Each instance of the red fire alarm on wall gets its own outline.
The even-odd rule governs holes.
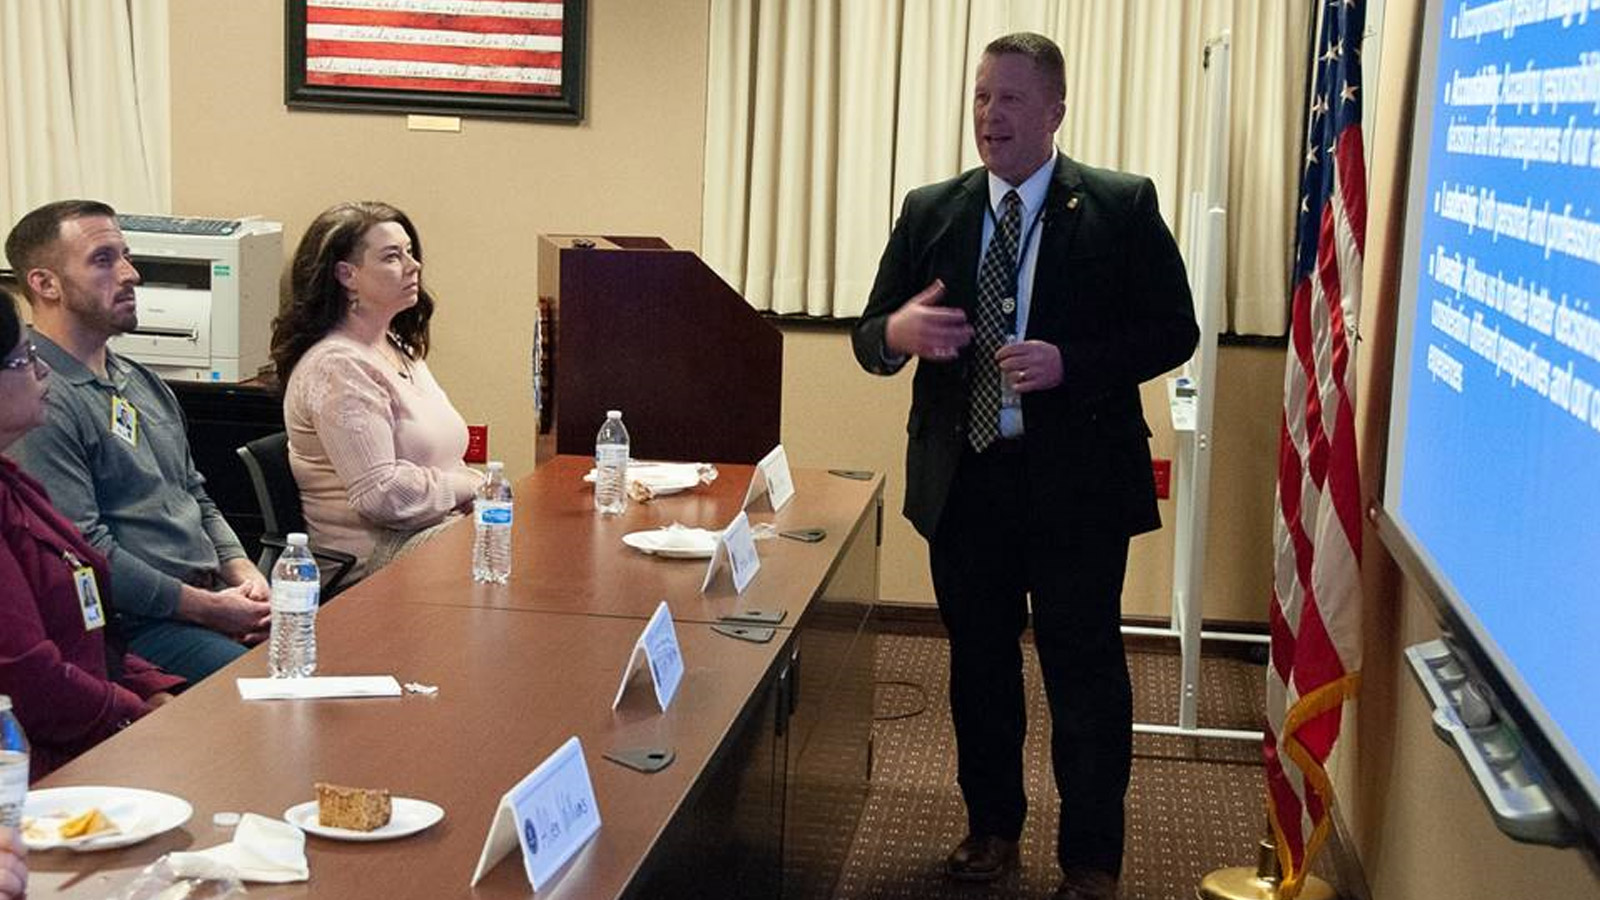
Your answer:
[[[1154,459],[1152,465],[1157,497],[1163,500],[1170,498],[1171,492],[1172,460],[1168,459]]]
[[[488,460],[488,444],[487,425],[468,425],[468,432],[469,440],[463,459],[466,464],[485,464]]]

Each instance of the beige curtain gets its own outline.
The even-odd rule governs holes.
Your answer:
[[[906,191],[978,165],[969,107],[976,64],[986,42],[1003,33],[1031,29],[1060,42],[1067,59],[1067,118],[1057,139],[1062,151],[1085,163],[1143,173],[1154,179],[1181,244],[1187,195],[1199,185],[1204,42],[1225,29],[1232,29],[1229,325],[1244,334],[1283,334],[1309,10],[1308,4],[1261,0],[787,0],[712,0],[702,254],[757,309],[848,318],[863,308],[883,245]]]
[[[170,210],[170,134],[167,0],[0,0],[0,175],[0,225],[6,230],[26,211],[52,200],[78,196],[104,200],[123,211],[164,213]]]

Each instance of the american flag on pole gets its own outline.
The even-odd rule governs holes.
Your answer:
[[[1366,188],[1363,157],[1360,48],[1364,30],[1364,0],[1328,0],[1322,7],[1297,233],[1290,340],[1280,441],[1273,603],[1270,611],[1271,657],[1267,675],[1267,728],[1264,739],[1269,814],[1282,871],[1279,897],[1297,897],[1309,864],[1331,829],[1332,786],[1324,766],[1339,734],[1342,703],[1355,693],[1359,680],[1361,501],[1354,428],[1355,336],[1360,300],[1366,212]]]
[[[559,96],[562,90],[563,2],[534,0],[306,0],[306,81],[307,85],[530,96]]]

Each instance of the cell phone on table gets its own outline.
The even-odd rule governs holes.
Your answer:
[[[853,480],[869,480],[873,478],[875,473],[868,470],[834,469],[829,469],[829,474]]]
[[[757,643],[768,643],[775,637],[775,629],[771,627],[731,623],[720,623],[711,625],[712,630],[723,635],[741,640]]]
[[[786,616],[786,610],[763,610],[747,609],[735,611],[719,617],[719,621],[729,623],[743,623],[761,625],[775,625],[781,623]]]

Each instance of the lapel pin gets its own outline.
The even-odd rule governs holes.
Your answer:
[[[1075,210],[1079,204],[1079,197],[1075,195],[1068,197],[1066,205],[1068,210]]]

